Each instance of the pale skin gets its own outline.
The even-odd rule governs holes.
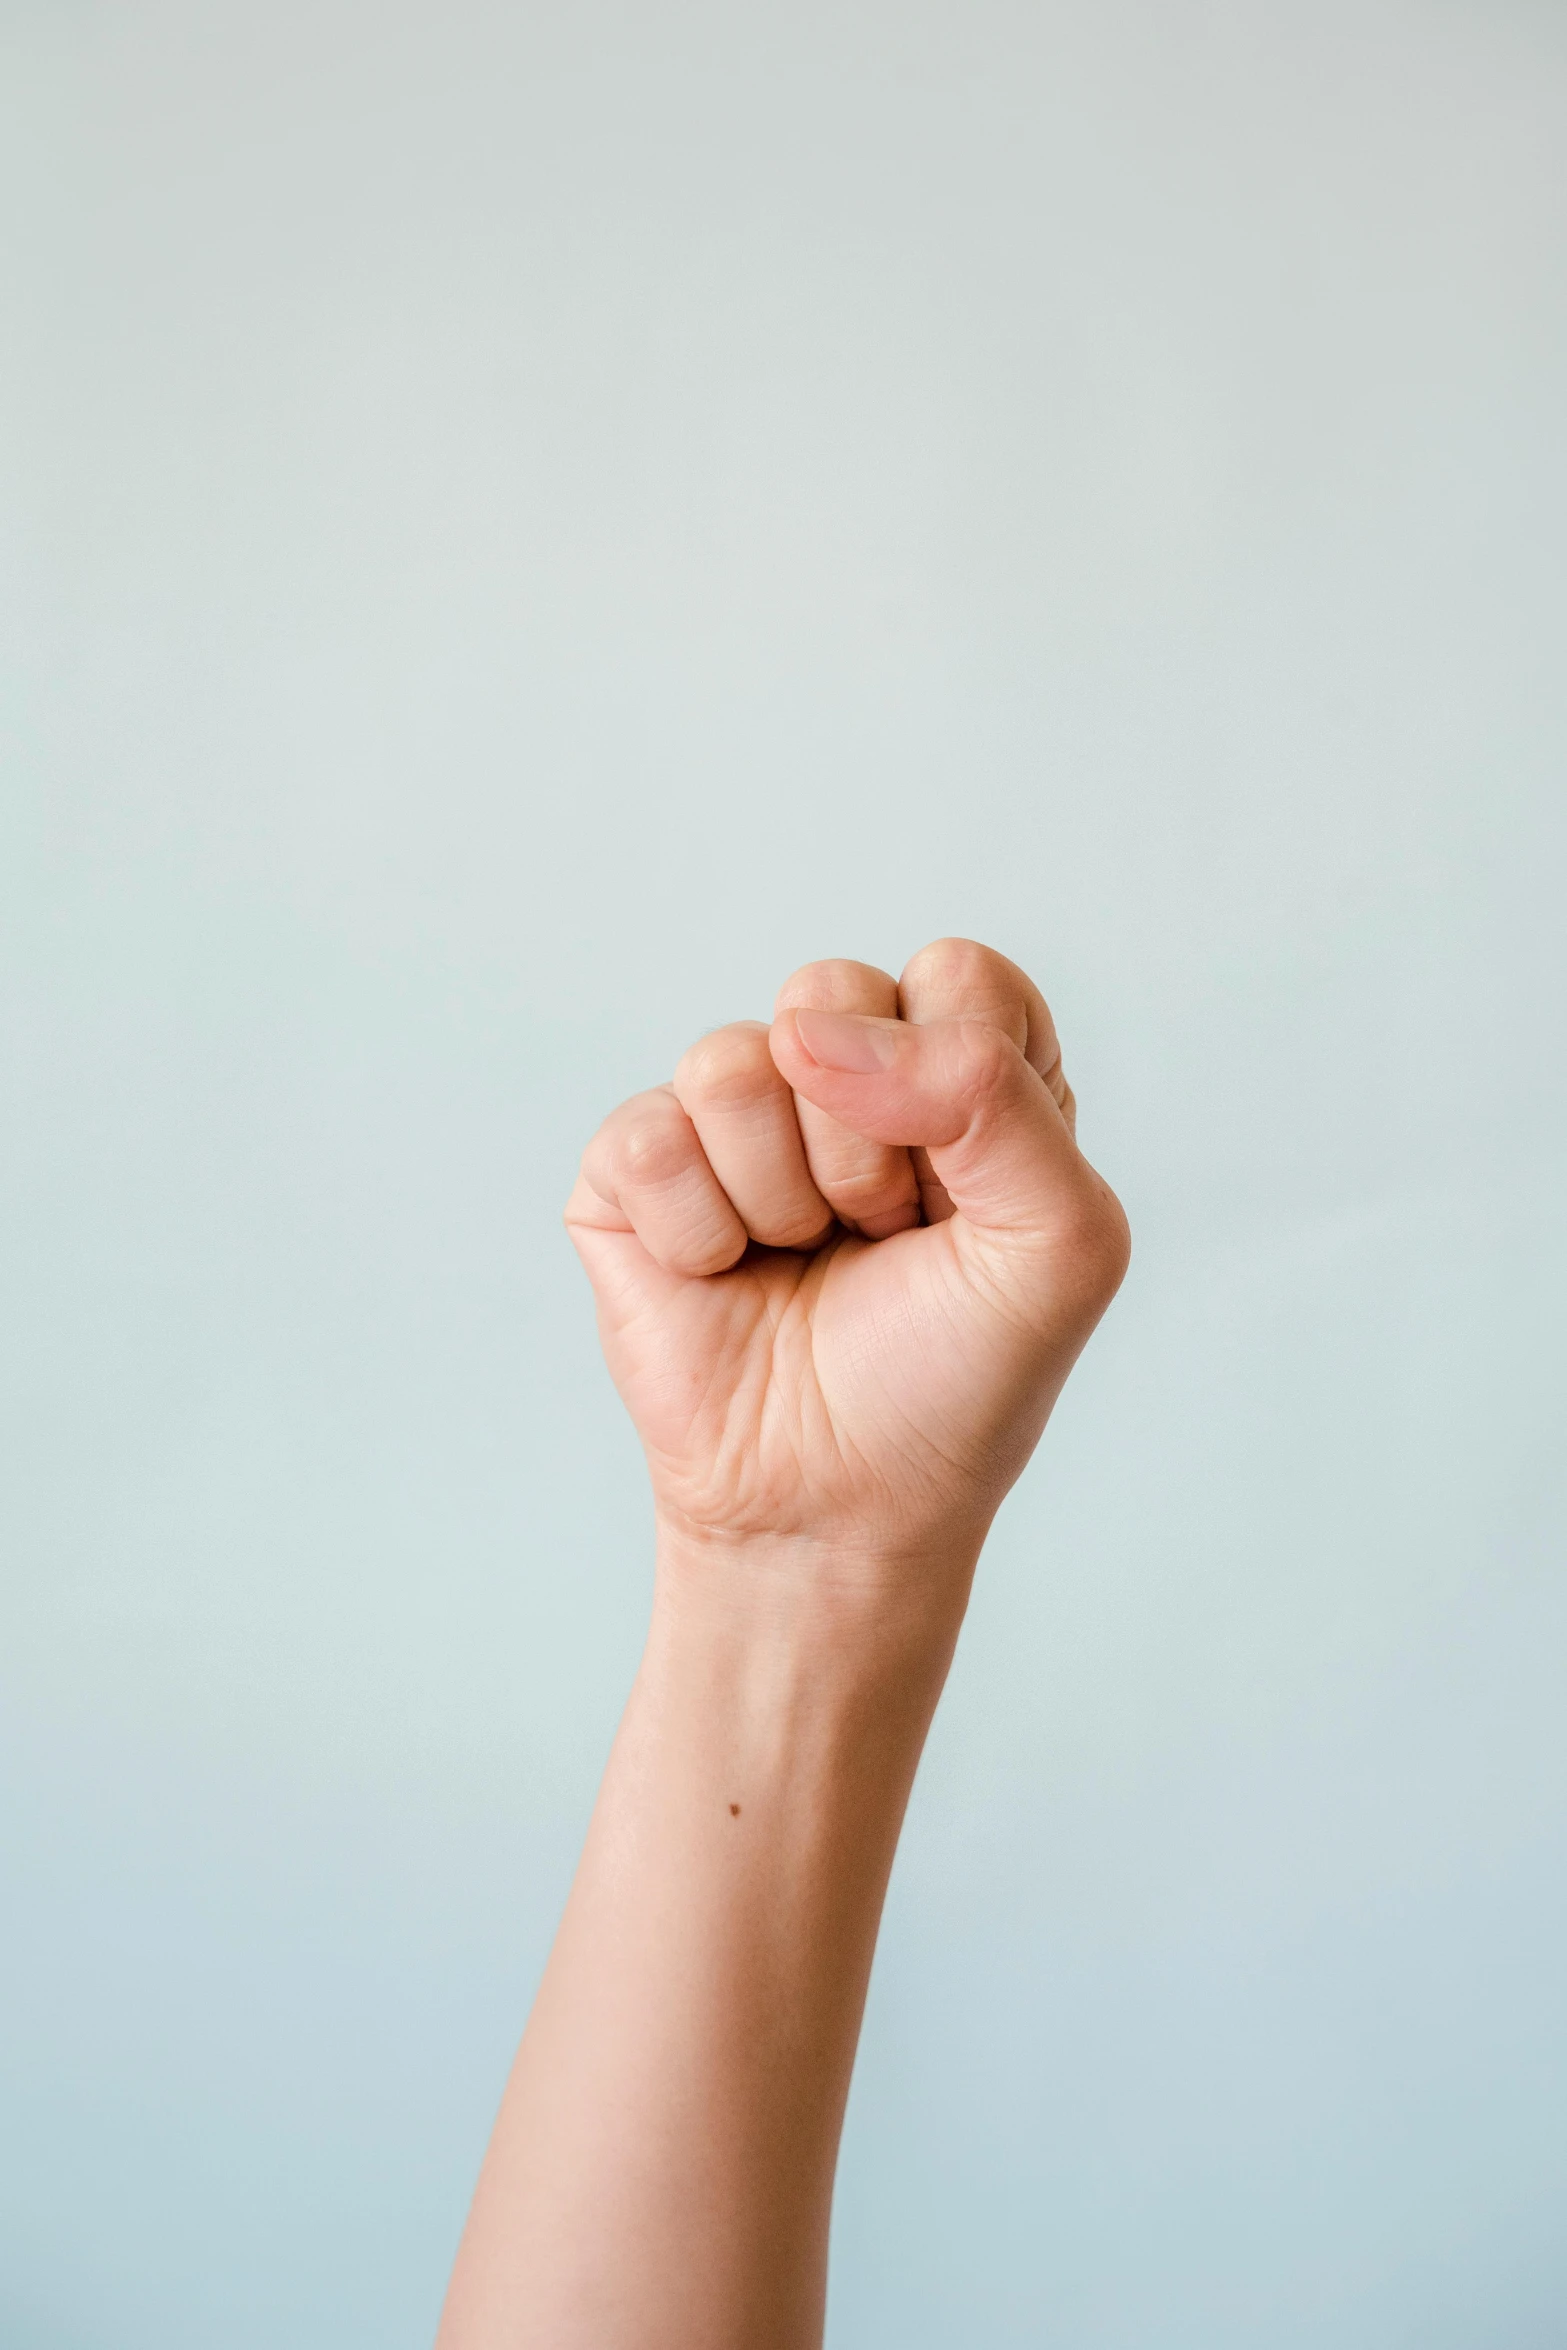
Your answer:
[[[437,2350],[815,2350],[822,2340],[833,2171],[884,1893],[918,1757],[947,1671],[979,1553],[998,1505],[1028,1460],[1069,1370],[1123,1277],[1130,1245],[1121,1206],[1081,1153],[1053,1019],[1033,982],[992,949],[949,938],[918,953],[900,978],[848,960],[808,964],[782,987],[772,1025],[742,1021],[701,1039],[666,1085],[622,1105],[590,1142],[565,1218],[594,1290],[607,1362],[644,1445],[655,1499],[656,1567],[648,1645],[612,1752],[571,1896],[498,2117],[451,2282]]]

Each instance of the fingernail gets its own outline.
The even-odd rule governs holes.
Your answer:
[[[890,1066],[897,1053],[899,1022],[863,1016],[804,1009],[795,1012],[797,1034],[809,1055],[822,1067],[855,1074],[874,1074]]]

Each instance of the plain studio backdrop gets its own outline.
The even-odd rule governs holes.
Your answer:
[[[895,1873],[840,2172],[831,2350],[1544,2350],[1567,2339],[1567,1590],[1563,1584],[1564,752],[1567,748],[1567,18],[1546,0],[1251,4],[425,5],[9,0],[3,11],[5,754],[3,794],[3,1933],[0,1937],[0,2342],[28,2350],[421,2350],[640,1642],[649,1588],[649,1509],[558,1209],[598,1116],[814,956],[901,961],[946,931],[990,940],[1036,973],[1057,1009],[1088,1148],[1130,1207],[1135,1268],[994,1535]]]

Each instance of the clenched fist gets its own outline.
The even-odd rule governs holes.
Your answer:
[[[923,948],[898,979],[865,964],[832,960],[803,967],[781,989],[772,1026],[743,1021],[709,1033],[686,1053],[670,1083],[625,1102],[592,1139],[565,1215],[595,1291],[606,1359],[647,1451],[662,1535],[683,1549],[780,1544],[805,1575],[903,1581],[924,1562],[975,1557],[999,1502],[1029,1457],[1071,1365],[1119,1285],[1128,1260],[1128,1225],[1116,1197],[1076,1147],[1074,1108],[1050,1011],[1032,981],[996,951],[953,938]]]

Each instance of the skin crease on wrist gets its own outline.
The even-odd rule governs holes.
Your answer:
[[[950,938],[923,949],[899,979],[853,961],[808,964],[781,989],[772,1025],[739,1021],[693,1044],[668,1082],[621,1105],[590,1142],[565,1215],[594,1293],[605,1357],[645,1447],[658,1534],[650,1637],[601,1788],[577,1877],[490,2143],[442,2319],[438,2350],[814,2350],[821,2340],[833,2169],[883,1898],[910,1787],[994,1510],[1029,1459],[1065,1377],[1125,1273],[1129,1239],[1118,1201],[1081,1154],[1054,1021],[1032,980],[992,949]]]

